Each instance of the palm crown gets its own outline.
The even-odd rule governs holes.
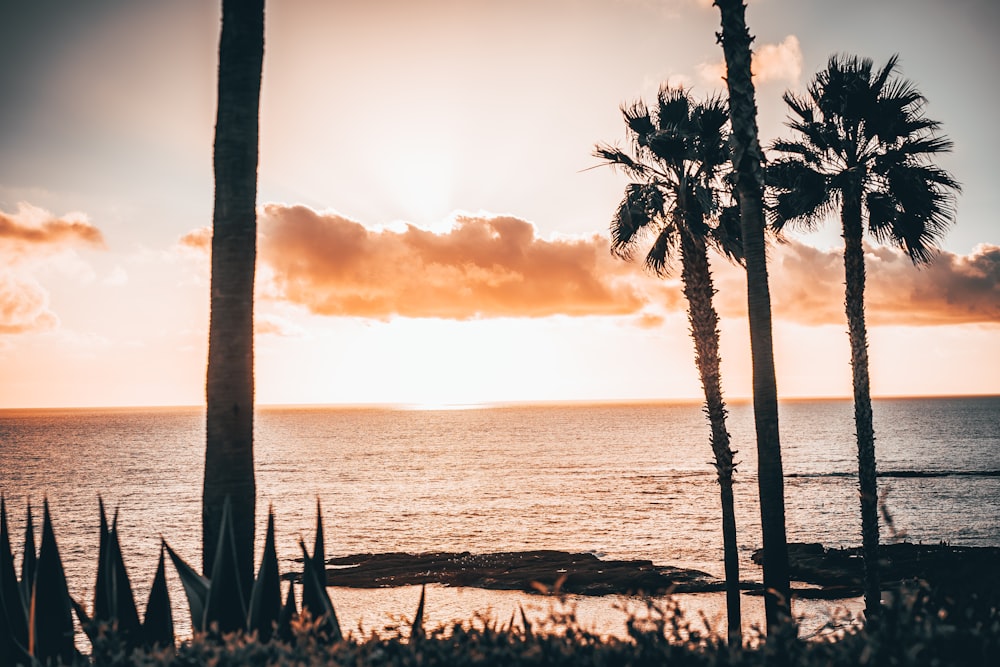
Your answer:
[[[633,154],[614,146],[598,145],[593,155],[620,169],[636,181],[629,184],[611,223],[611,251],[622,258],[631,258],[643,236],[654,234],[654,242],[646,257],[646,266],[659,275],[667,274],[680,243],[680,234],[690,234],[707,242],[731,259],[740,258],[741,250],[738,215],[732,207],[724,206],[726,168],[729,164],[727,104],[718,96],[696,104],[685,89],[664,87],[659,90],[655,110],[640,100],[622,108]]]
[[[803,96],[786,93],[783,98],[793,113],[787,125],[798,133],[799,139],[775,142],[771,148],[785,155],[770,165],[767,173],[768,185],[772,188],[771,203],[772,222],[778,230],[791,221],[813,226],[835,211],[847,198],[859,201],[871,235],[879,242],[897,245],[916,263],[929,261],[935,246],[954,218],[954,195],[961,187],[948,173],[930,162],[937,155],[951,150],[952,142],[936,134],[940,124],[923,116],[924,99],[911,82],[893,76],[897,68],[897,57],[893,56],[883,68],[875,70],[870,59],[833,56],[825,69],[816,75]]]

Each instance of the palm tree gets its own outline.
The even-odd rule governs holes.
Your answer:
[[[258,154],[259,101],[263,54],[264,0],[223,0],[219,61],[218,106],[214,151],[215,191],[212,250],[211,309],[206,394],[207,403],[206,444],[203,501],[203,568],[207,577],[211,572],[226,497],[230,498],[240,578],[247,594],[252,581],[255,498],[253,447],[254,384],[253,373],[253,300],[256,246],[256,197]]]
[[[594,154],[634,178],[611,222],[611,251],[622,258],[631,258],[644,235],[655,237],[646,257],[646,267],[663,277],[679,255],[684,295],[689,303],[688,316],[696,353],[696,362],[705,395],[705,410],[711,426],[711,441],[721,496],[730,645],[741,646],[740,582],[733,494],[734,455],[726,427],[726,409],[721,389],[718,318],[712,302],[714,291],[707,251],[710,245],[732,259],[741,254],[735,211],[721,216],[720,195],[723,168],[729,163],[726,103],[717,97],[696,105],[686,90],[661,87],[654,113],[641,101],[622,109],[635,156],[615,147],[599,145]]]
[[[722,30],[717,36],[722,45],[727,66],[727,81],[732,129],[732,162],[735,176],[734,191],[739,205],[747,280],[748,308],[753,374],[753,396],[757,446],[758,479],[764,556],[763,573],[766,624],[769,634],[791,617],[788,555],[785,525],[783,476],[779,435],[777,394],[773,352],[770,300],[764,238],[763,171],[764,157],[759,144],[754,87],[751,75],[751,38],[745,22],[745,5],[743,0],[715,0],[714,4],[720,9]]]
[[[799,223],[810,229],[821,222],[839,206],[845,248],[846,312],[849,329],[858,453],[867,619],[875,619],[879,611],[878,540],[876,469],[864,304],[865,270],[862,241],[866,229],[876,241],[900,246],[916,265],[931,260],[936,243],[954,219],[953,200],[960,185],[946,172],[931,164],[932,158],[951,149],[951,142],[935,134],[940,124],[923,116],[924,99],[911,82],[896,77],[897,57],[893,56],[882,69],[875,70],[871,59],[832,56],[826,68],[815,76],[803,97],[788,93],[783,96],[793,114],[788,124],[796,133],[796,139],[775,142],[773,148],[784,155],[768,169],[768,182],[773,188],[772,223],[780,230],[786,223]]]

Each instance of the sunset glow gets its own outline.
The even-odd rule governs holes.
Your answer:
[[[678,274],[662,280],[610,255],[607,228],[628,180],[590,155],[595,142],[624,142],[620,105],[653,95],[662,81],[688,85],[698,97],[722,90],[717,13],[708,3],[683,0],[326,3],[298,0],[268,6],[261,114],[256,342],[258,404],[382,404],[434,408],[503,402],[698,398],[700,393]],[[5,97],[0,122],[0,408],[28,407],[203,404],[207,347],[213,137],[219,3],[138,3],[110,0],[54,15],[41,8],[5,6],[0,12],[0,54]],[[1000,205],[994,175],[1000,137],[990,112],[1000,93],[987,84],[1000,54],[992,33],[997,10],[981,2],[919,3],[899,14],[897,39],[887,41],[876,27],[887,8],[854,0],[834,5],[765,0],[750,3],[762,138],[766,144],[785,134],[782,92],[801,89],[832,52],[849,52],[882,60],[899,51],[903,71],[928,96],[927,113],[957,145],[942,163],[962,184],[957,220],[935,262],[918,270],[895,248],[868,246],[867,308],[873,393],[877,395],[996,394],[1000,392]],[[838,220],[832,219],[816,234],[793,233],[769,252],[779,394],[787,397],[851,395]],[[723,383],[728,397],[748,397],[751,385],[743,270],[712,256],[722,337]]]

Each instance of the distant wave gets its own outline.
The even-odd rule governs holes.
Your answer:
[[[1000,470],[972,471],[950,470],[890,470],[890,471],[877,471],[877,477],[894,478],[928,478],[951,477],[1000,477]],[[789,473],[784,476],[790,478],[857,477],[857,472],[827,472],[823,473]]]

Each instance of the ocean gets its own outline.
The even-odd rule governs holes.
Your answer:
[[[254,429],[260,542],[268,505],[274,506],[282,571],[294,569],[300,535],[311,545],[317,498],[322,503],[328,556],[368,552],[495,551],[551,549],[593,553],[605,558],[640,559],[723,575],[719,500],[705,418],[698,403],[500,406],[444,410],[360,408],[259,408]],[[125,560],[142,606],[156,565],[161,536],[194,566],[200,565],[200,498],[203,470],[204,412],[196,408],[0,411],[0,490],[6,499],[18,563],[27,502],[33,505],[37,538],[43,498],[48,499],[72,595],[91,605],[98,537],[98,497],[116,511]],[[874,408],[881,505],[893,522],[882,521],[882,540],[1000,547],[1000,397],[876,399]],[[780,412],[788,540],[838,547],[860,545],[852,403],[848,400],[783,401]],[[761,573],[749,557],[761,545],[751,404],[731,403],[729,427],[739,463],[735,496],[743,579],[760,581]],[[506,621],[519,603],[544,616],[551,602],[521,593],[428,588],[428,620],[435,624],[486,613]],[[420,591],[410,588],[370,591],[330,588],[343,626],[368,632],[413,614]],[[623,608],[642,602],[618,597],[570,600],[584,622],[601,631],[623,630]],[[682,596],[724,627],[721,595]],[[180,583],[167,566],[179,631],[188,627]],[[796,606],[816,626],[831,612],[831,603],[808,602]],[[761,620],[759,598],[744,596],[748,626]],[[856,599],[836,604],[857,612]]]

